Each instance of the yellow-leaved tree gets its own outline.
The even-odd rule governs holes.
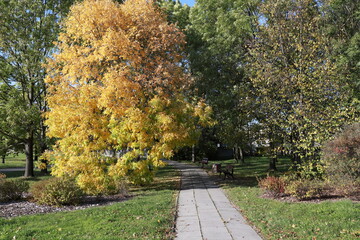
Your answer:
[[[208,123],[211,110],[203,101],[190,101],[184,94],[191,82],[181,65],[183,58],[184,35],[173,25],[168,23],[153,1],[143,0],[131,0],[121,4],[108,0],[86,0],[73,6],[63,25],[63,31],[60,35],[57,43],[58,51],[49,61],[46,82],[48,86],[48,102],[50,110],[46,114],[49,136],[58,139],[50,156],[54,165],[52,173],[57,176],[67,175],[75,178],[80,186],[89,193],[99,194],[114,186],[119,179],[128,176],[131,181],[141,184],[151,181],[153,176],[153,169],[164,164],[160,159],[171,157],[175,149],[195,143],[199,133],[197,126]]]

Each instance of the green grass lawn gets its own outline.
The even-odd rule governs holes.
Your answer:
[[[8,220],[0,218],[0,239],[29,239],[34,240],[47,239],[89,239],[93,240],[120,239],[171,239],[173,235],[171,228],[173,224],[175,208],[175,201],[179,184],[179,178],[178,173],[170,166],[160,169],[155,182],[149,186],[141,188],[136,188],[132,189],[133,198],[126,201],[107,206],[97,207],[70,212],[53,213],[42,215],[24,216],[15,218]]]
[[[252,157],[245,159],[245,164],[236,164],[234,160],[222,161],[218,162],[235,164],[235,176],[236,180],[223,180],[217,177],[219,183],[225,190],[232,202],[242,211],[244,215],[261,233],[264,239],[321,239],[325,240],[344,239],[360,239],[360,204],[349,200],[327,201],[323,201],[319,203],[310,202],[287,203],[274,200],[261,198],[262,192],[257,186],[256,177],[263,177],[267,175],[268,161],[265,157]],[[288,159],[280,159],[278,163],[278,171],[274,174],[280,174],[288,169],[290,163]],[[215,162],[212,161],[210,165]]]
[[[25,167],[26,160],[25,159],[25,154],[20,154],[16,155],[10,154],[5,159],[5,164],[1,162],[0,163],[0,169],[3,168],[8,168],[21,167]]]

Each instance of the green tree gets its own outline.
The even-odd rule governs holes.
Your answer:
[[[25,104],[24,99],[22,99],[20,93],[17,89],[11,88],[5,85],[0,85],[1,89],[0,96],[0,116],[1,122],[0,129],[1,137],[4,143],[4,149],[6,145],[7,150],[13,145],[25,145],[25,149],[22,150],[27,154],[32,149],[28,149],[28,133],[27,129],[34,124],[38,123],[40,118],[40,114],[38,110],[35,106],[29,107]]]
[[[292,153],[295,162],[306,159],[317,159],[320,146],[326,140],[345,122],[354,118],[352,114],[353,109],[348,109],[349,94],[346,90],[346,83],[338,77],[339,71],[330,57],[330,44],[322,31],[321,14],[315,1],[311,0],[298,0],[294,1],[280,0],[270,0],[263,3],[261,7],[262,21],[259,25],[259,30],[250,48],[249,68],[252,73],[251,80],[262,117],[260,120],[268,134],[272,159],[276,158],[277,153],[285,148]]]
[[[249,142],[247,125],[253,119],[250,109],[254,109],[252,97],[249,91],[251,87],[246,76],[244,67],[246,62],[245,57],[247,53],[246,45],[251,38],[256,30],[254,24],[257,17],[257,8],[259,1],[253,0],[199,0],[196,4],[190,11],[190,24],[187,28],[188,52],[188,57],[191,71],[195,79],[195,92],[200,96],[204,96],[209,104],[213,107],[216,119],[218,123],[215,133],[222,142],[235,147],[238,153],[242,152],[239,148]],[[241,154],[237,154],[234,156],[241,156]]]
[[[39,114],[45,111],[47,107],[44,97],[46,93],[44,82],[45,72],[43,65],[47,56],[51,54],[54,49],[53,42],[56,38],[59,31],[59,21],[66,13],[73,0],[25,0],[21,1],[15,0],[2,0],[0,4],[0,90],[1,99],[0,100],[0,134],[5,137],[24,145],[24,151],[26,155],[26,164],[25,177],[33,176],[34,145],[38,137],[41,145],[41,152],[45,147],[45,128]]]
[[[360,97],[360,0],[323,0],[324,19],[328,37],[332,40],[332,45],[334,49],[333,54],[337,60],[338,66],[344,70],[340,76],[347,80],[354,91],[354,95],[358,100]]]
[[[190,11],[190,7],[187,5],[182,5],[179,0],[161,0],[159,1],[158,2],[159,6],[161,7],[167,16],[167,19],[169,23],[173,23],[177,25],[177,27],[184,31],[189,27],[190,22],[189,17]]]

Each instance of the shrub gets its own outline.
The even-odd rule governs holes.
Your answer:
[[[325,171],[323,162],[319,160],[306,160],[299,164],[293,166],[293,171],[289,174],[293,174],[292,178],[294,179],[298,179],[319,180],[324,180],[324,171]]]
[[[299,180],[293,180],[286,183],[285,192],[285,193],[295,197],[300,200],[302,200],[314,198],[318,198],[328,196],[331,189],[325,181],[319,180],[301,179],[297,179]]]
[[[96,177],[91,177],[87,174],[83,176],[82,174],[77,177],[76,181],[78,185],[83,191],[85,194],[90,195],[98,196],[103,195],[109,195],[120,194],[118,193],[125,195],[127,194],[127,188],[126,181],[122,178],[114,179],[108,176],[104,176],[104,175]]]
[[[119,180],[115,183],[115,187],[113,192],[111,193],[114,194],[118,194],[123,196],[127,196],[128,194],[128,185],[126,181],[124,180]]]
[[[355,123],[355,124],[345,127],[343,131],[336,135],[335,135],[334,139],[326,143],[323,148],[323,154],[322,158],[326,165],[326,175],[328,179],[339,192],[346,196],[351,195],[359,191],[360,181],[360,123]]]
[[[336,182],[334,178],[331,179],[330,183],[333,189],[334,189],[334,193],[339,196],[342,196],[352,198],[356,200],[360,200],[360,185],[359,180],[357,181],[353,181],[350,177],[350,179],[345,176],[342,178],[338,178],[337,177]]]
[[[102,185],[101,191],[100,191],[95,194],[91,194],[94,195],[118,195],[127,196],[128,194],[128,186],[127,182],[123,179],[116,180],[112,179],[111,181],[105,182],[107,183]]]
[[[133,169],[130,169],[128,179],[129,177],[130,182],[137,185],[141,185],[143,186],[148,184],[153,181],[154,175],[155,173],[150,166],[148,161],[138,161],[140,162],[133,163],[134,167]]]
[[[266,177],[266,178],[258,180],[259,187],[263,189],[269,194],[275,197],[277,197],[283,195],[285,192],[285,183],[283,179],[279,177],[271,176]]]
[[[79,203],[83,194],[81,190],[78,186],[73,179],[63,177],[61,178],[52,178],[35,183],[30,190],[30,192],[34,200],[40,204],[49,205],[59,206],[64,205],[75,205]]]
[[[8,180],[1,176],[0,181],[0,202],[5,202],[9,201],[18,200],[22,198],[24,193],[28,190],[29,186],[28,183],[22,180]]]

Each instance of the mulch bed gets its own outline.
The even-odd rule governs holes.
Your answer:
[[[125,197],[122,195],[114,195],[110,196],[85,196],[81,204],[74,206],[65,206],[59,207],[43,205],[38,204],[27,200],[2,203],[0,203],[0,217],[7,218],[7,219],[19,216],[27,215],[40,214],[44,214],[48,213],[57,212],[70,211],[83,209],[100,206],[109,205],[129,199],[129,197]]]

